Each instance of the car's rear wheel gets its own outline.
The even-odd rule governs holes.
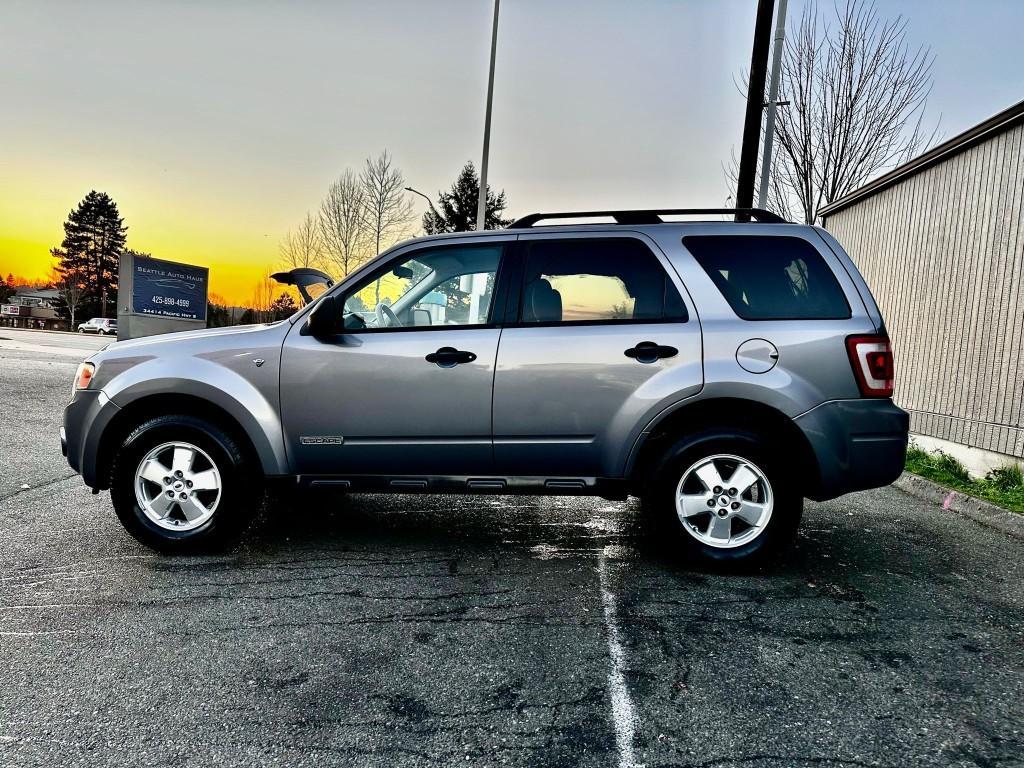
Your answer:
[[[738,431],[710,432],[678,440],[665,454],[652,479],[647,501],[661,528],[669,534],[668,539],[685,559],[708,563],[754,564],[775,557],[793,542],[802,511],[802,499],[793,468],[787,466],[783,453],[771,450],[767,442],[757,434]]]
[[[192,416],[168,415],[148,420],[130,432],[117,450],[112,467],[111,496],[115,510],[124,527],[140,542],[165,552],[192,552],[219,548],[235,539],[255,516],[262,496],[262,479],[237,439],[217,425]]]

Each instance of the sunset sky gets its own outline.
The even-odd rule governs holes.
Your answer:
[[[250,299],[256,278],[277,263],[279,238],[317,204],[334,176],[387,147],[411,184],[432,196],[449,185],[467,159],[479,164],[491,6],[490,0],[411,2],[324,2],[91,0],[87,3],[3,0],[0,14],[0,274],[46,276],[68,212],[92,188],[113,196],[128,226],[128,246],[163,258],[210,266],[212,290],[237,303]],[[503,0],[499,36],[490,179],[508,195],[512,215],[538,210],[722,204],[728,194],[721,169],[740,139],[744,104],[733,82],[749,62],[755,0],[630,2]],[[931,46],[936,58],[929,115],[946,138],[1023,98],[1024,53],[1018,41],[1024,18],[1022,2],[880,1],[883,15],[907,15],[911,42]],[[791,17],[800,14],[802,0],[790,0]],[[426,203],[414,197],[418,214]]]

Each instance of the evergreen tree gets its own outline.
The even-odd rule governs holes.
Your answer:
[[[231,325],[231,319],[229,311],[224,305],[215,303],[209,300],[207,311],[207,327],[212,328],[223,327]]]
[[[467,231],[475,230],[479,197],[479,178],[471,161],[464,166],[449,192],[439,192],[437,208],[425,213],[423,219],[423,227],[427,234]],[[504,190],[495,196],[488,183],[486,195],[486,206],[485,229],[495,229],[507,226],[512,220],[500,217],[507,205]]]
[[[287,293],[283,293],[270,304],[269,310],[272,321],[282,320],[288,318],[298,310],[298,306],[291,295]]]
[[[8,273],[5,283],[0,281],[0,304],[8,302],[15,293],[16,289],[13,274]]]
[[[115,203],[107,194],[93,190],[88,193],[75,210],[71,211],[64,225],[65,235],[60,247],[51,251],[59,261],[57,269],[65,280],[81,285],[83,292],[82,315],[106,317],[116,313],[119,257],[124,249],[127,229],[124,225]]]

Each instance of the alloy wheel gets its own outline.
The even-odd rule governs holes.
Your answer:
[[[183,532],[200,527],[212,517],[220,501],[222,493],[222,480],[219,470],[209,454],[191,443],[175,441],[161,444],[149,451],[140,462],[135,473],[135,493],[138,504],[148,519],[161,528]]]
[[[774,501],[772,489],[765,473],[752,462],[741,457],[728,454],[718,454],[698,460],[684,472],[676,488],[675,501],[678,519],[688,534],[702,543],[715,548],[734,548],[748,544],[763,533],[771,517]]]

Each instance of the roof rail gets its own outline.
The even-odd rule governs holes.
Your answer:
[[[662,209],[642,210],[534,213],[521,217],[509,225],[508,229],[523,229],[532,227],[541,221],[555,219],[589,218],[606,217],[613,218],[617,224],[640,225],[664,223],[661,215],[734,215],[738,222],[750,218],[762,223],[788,223],[785,219],[774,213],[763,209],[753,208],[696,208],[694,209]]]

